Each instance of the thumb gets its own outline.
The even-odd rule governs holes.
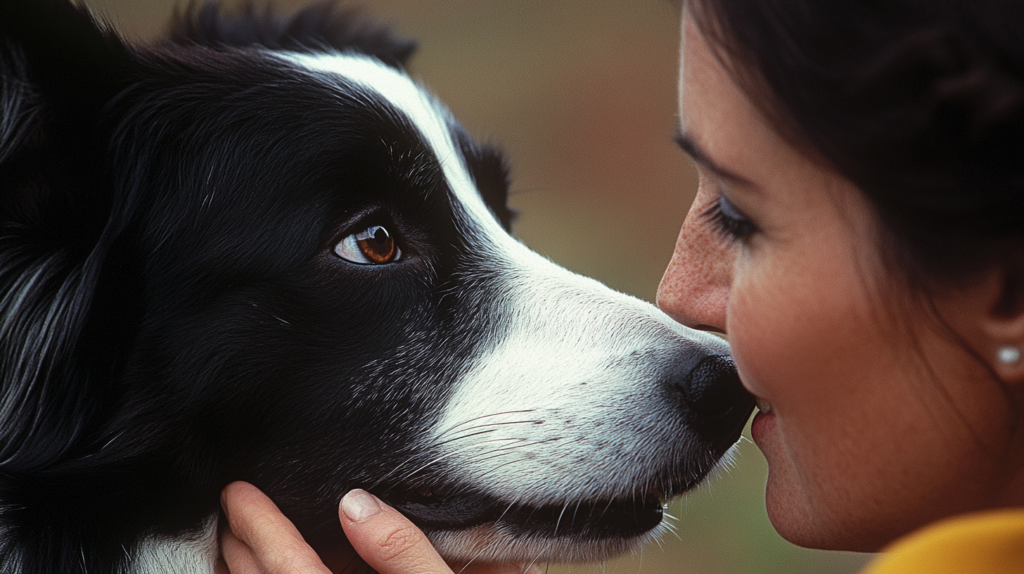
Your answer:
[[[341,502],[339,515],[342,526],[349,541],[367,564],[380,574],[452,574],[451,570],[432,546],[422,531],[398,512],[364,490],[356,489],[345,495]]]

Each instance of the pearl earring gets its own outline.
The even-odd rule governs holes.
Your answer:
[[[1021,358],[1021,350],[1019,347],[1011,345],[1006,345],[999,348],[997,353],[998,359],[1002,364],[1011,365],[1018,363]]]

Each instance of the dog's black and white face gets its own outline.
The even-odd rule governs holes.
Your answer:
[[[412,46],[326,6],[313,7],[287,22],[250,14],[229,20],[209,6],[184,16],[165,45],[128,48],[61,0],[10,1],[0,9],[3,122],[0,126],[0,351],[4,390],[0,407],[0,561],[5,572],[137,571],[212,567],[212,529],[219,491],[231,480],[248,480],[266,491],[312,542],[324,546],[338,541],[337,502],[350,488],[365,487],[414,518],[448,558],[466,560],[597,560],[629,548],[658,529],[664,500],[700,482],[736,440],[753,403],[740,386],[723,341],[677,325],[654,308],[559,268],[510,237],[506,170],[499,152],[473,142],[441,105],[406,76],[401,67]]]

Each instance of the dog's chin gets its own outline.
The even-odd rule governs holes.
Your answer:
[[[657,536],[662,522],[664,505],[660,492],[647,492],[611,500],[581,500],[533,505],[502,501],[482,494],[461,492],[457,497],[432,496],[394,502],[397,508],[421,526],[442,555],[450,561],[518,562],[545,561],[568,562],[590,562],[604,560],[628,550]]]
[[[478,563],[497,562],[530,564],[541,562],[576,563],[587,563],[604,561],[658,538],[667,527],[661,523],[643,533],[630,536],[597,538],[571,534],[554,536],[524,535],[510,531],[499,524],[492,523],[461,531],[440,531],[428,533],[428,537],[442,556],[451,563]]]

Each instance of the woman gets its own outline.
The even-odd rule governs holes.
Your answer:
[[[872,572],[1024,572],[1024,205],[1024,3],[1001,0],[827,0],[693,0],[684,8],[679,144],[697,163],[701,184],[659,291],[659,306],[684,324],[727,333],[745,386],[760,399],[752,435],[768,460],[767,508],[774,527],[790,542],[816,548],[876,551],[904,539]],[[270,501],[249,485],[235,484],[223,493],[232,528],[223,535],[224,556],[232,572],[328,572]],[[385,574],[449,571],[415,527],[365,492],[353,491],[342,502],[340,520],[354,547],[372,567]]]

